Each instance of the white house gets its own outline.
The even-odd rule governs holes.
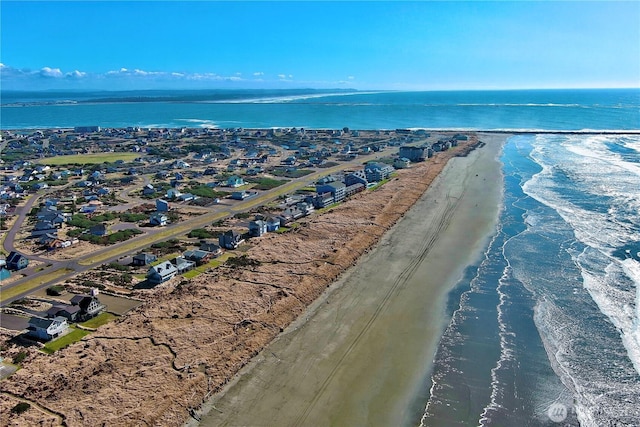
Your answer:
[[[169,280],[175,276],[178,272],[177,268],[170,262],[167,261],[155,266],[150,267],[146,277],[149,282],[158,284]]]
[[[69,326],[66,319],[63,317],[58,316],[51,319],[46,319],[34,317],[29,320],[28,333],[30,335],[43,340],[50,340],[59,337],[67,331]]]

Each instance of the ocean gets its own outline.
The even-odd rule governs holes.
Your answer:
[[[640,132],[640,89],[622,90],[555,90],[432,92],[269,91],[186,91],[66,93],[2,93],[1,129],[67,128],[77,126],[101,126],[259,128],[282,127],[376,129],[404,128],[501,130],[515,133],[504,146],[501,157],[503,176],[503,203],[496,230],[479,262],[467,268],[464,276],[449,295],[447,308],[450,320],[436,351],[432,373],[424,386],[424,412],[415,422],[425,426],[471,425],[492,426],[545,426],[549,425],[640,426]],[[608,131],[600,134],[583,131]]]
[[[0,129],[65,128],[80,126],[125,127],[170,127],[265,128],[291,127],[341,129],[345,126],[354,129],[394,129],[398,128],[520,130],[575,130],[596,129],[629,130],[640,129],[640,114],[638,110],[640,90],[557,90],[414,92],[372,92],[300,90],[185,91],[73,92],[18,92],[4,91],[0,93]]]
[[[640,420],[640,135],[525,135],[510,137],[503,150],[504,200],[497,231],[478,266],[468,268],[465,277],[450,296],[451,321],[443,336],[435,359],[430,396],[422,422],[424,426],[453,425],[457,419],[465,425],[554,425],[553,419],[565,425],[602,426],[639,426]]]

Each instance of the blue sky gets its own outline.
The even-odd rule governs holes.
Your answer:
[[[418,90],[599,87],[640,87],[640,2],[266,2],[147,2],[109,2],[91,1],[41,2],[4,0],[0,3],[1,23],[0,68],[2,89],[308,88],[337,88]]]

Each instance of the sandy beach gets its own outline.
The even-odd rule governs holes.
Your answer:
[[[210,411],[202,419],[200,426],[348,425],[397,426],[418,423],[428,394],[430,369],[440,336],[448,320],[445,311],[447,293],[456,285],[466,266],[478,260],[495,226],[501,202],[501,170],[498,157],[507,135],[479,134],[479,139],[487,144],[468,155],[452,159],[411,210],[383,237],[374,250],[368,253],[302,315],[257,356],[222,392],[212,398],[203,409]]]

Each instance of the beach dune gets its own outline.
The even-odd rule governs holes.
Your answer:
[[[379,426],[417,424],[422,415],[430,384],[429,376],[438,341],[448,321],[445,309],[447,294],[460,279],[466,267],[479,259],[496,225],[501,202],[502,176],[498,157],[507,135],[479,134],[479,139],[485,143],[466,156],[451,159],[426,192],[395,226],[385,234],[374,249],[360,259],[356,266],[350,269],[301,316],[260,353],[227,387],[202,407],[208,413],[201,418],[200,426],[360,425]]]

